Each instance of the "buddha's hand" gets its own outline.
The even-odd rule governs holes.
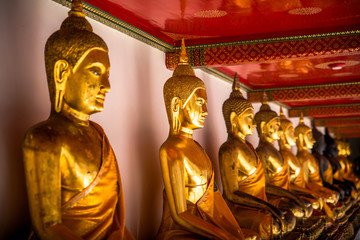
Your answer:
[[[281,228],[281,224],[277,221],[274,220],[272,226],[272,232],[274,237],[276,237],[280,236],[282,232],[286,232],[287,228],[287,225],[285,224],[284,223],[285,229],[282,230]],[[284,219],[280,220],[282,221],[286,220]]]
[[[288,232],[292,231],[295,227],[296,223],[296,219],[293,213],[289,210],[290,211],[283,211],[284,217],[284,221],[287,227],[286,232]]]
[[[312,203],[309,200],[302,198],[299,199],[303,202],[304,207],[303,211],[304,209],[305,216],[303,217],[308,218],[312,215],[313,211]]]
[[[281,200],[279,206],[279,208],[283,210],[287,210],[291,211],[294,215],[294,216],[298,218],[302,218],[304,217],[304,213],[303,209],[302,209],[296,204],[290,201]]]

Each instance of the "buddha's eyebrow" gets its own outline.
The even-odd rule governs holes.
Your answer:
[[[90,64],[87,68],[97,67],[102,68],[100,69],[104,71],[106,68],[104,64],[100,62],[94,62]]]
[[[89,66],[90,67],[97,66],[101,67],[105,65],[104,64],[100,62],[92,62]]]

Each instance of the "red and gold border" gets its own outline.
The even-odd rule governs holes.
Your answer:
[[[360,50],[360,35],[354,35],[327,37],[312,39],[306,39],[278,42],[244,44],[240,42],[236,44],[225,46],[201,47],[194,49],[189,49],[188,54],[192,65],[196,67],[207,66],[232,65],[244,63],[249,63],[289,59],[296,58],[298,59],[312,57],[338,54],[336,55],[351,54]],[[179,51],[166,53],[166,67],[169,69],[173,69],[177,66],[179,57]]]
[[[317,107],[299,108],[295,108],[289,109],[289,117],[299,117],[301,112],[303,112],[304,116],[308,116],[316,118],[326,118],[347,117],[360,117],[360,104],[352,104],[354,105],[334,106],[325,106]]]
[[[353,98],[360,97],[360,83],[356,83],[358,84],[340,85],[327,86],[315,87],[308,87],[292,89],[272,90],[265,90],[268,94],[270,102],[271,101],[285,102],[292,101],[302,101],[321,100],[325,100],[342,98]],[[249,101],[254,102],[261,102],[263,92],[257,91],[250,91],[247,95]]]
[[[335,128],[331,129],[330,127],[330,132],[332,132],[336,133],[336,135],[344,136],[346,138],[359,138],[360,136],[360,126],[356,126],[352,127],[340,128]]]
[[[316,119],[315,122],[316,126],[320,126],[336,128],[343,127],[351,127],[356,126],[360,127],[360,117],[358,118],[347,118],[329,119]]]

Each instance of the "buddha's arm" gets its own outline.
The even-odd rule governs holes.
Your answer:
[[[267,163],[268,155],[264,149],[259,147],[256,150],[257,153],[262,164],[264,171],[264,172],[266,183],[269,183],[269,175],[268,171],[269,171],[268,165]]]
[[[292,192],[297,195],[300,195],[304,197],[311,198],[316,198],[316,197],[313,192],[309,189],[300,187],[294,184],[291,184],[290,186],[291,192]]]
[[[61,181],[59,161],[61,152],[60,147],[45,135],[28,133],[25,137],[23,148],[24,163],[27,187],[28,193],[29,205],[33,227],[37,235],[42,239],[81,239],[74,234],[65,226],[61,224]]]
[[[235,239],[228,235],[219,228],[187,212],[187,208],[185,192],[184,167],[183,161],[180,159],[170,159],[167,149],[162,147],[160,151],[160,157],[162,172],[165,188],[166,195],[167,197],[171,215],[175,222],[186,229],[190,231],[209,238],[214,239]],[[176,153],[173,155],[177,155]]]
[[[276,186],[268,185],[266,187],[266,193],[269,194],[280,197],[284,197],[294,201],[298,206],[302,208],[303,211],[306,211],[307,208],[302,200],[292,193],[286,190]]]
[[[286,227],[283,221],[284,217],[282,212],[278,209],[270,204],[262,200],[244,192],[238,191],[238,169],[237,165],[231,160],[233,159],[230,153],[226,151],[222,151],[220,150],[219,154],[220,168],[224,194],[227,199],[232,202],[240,205],[262,209],[269,211],[281,226],[282,231],[286,231]]]
[[[251,207],[257,208],[269,211],[273,216],[275,219],[281,226],[282,231],[285,232],[287,228],[284,222],[284,216],[282,212],[277,208],[267,202],[257,198],[249,194],[240,191],[236,191],[232,194],[232,198],[230,201],[234,203],[246,206]]]

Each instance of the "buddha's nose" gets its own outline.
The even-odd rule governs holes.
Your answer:
[[[110,85],[109,78],[108,76],[104,76],[102,79],[100,89],[103,93],[107,93],[110,92]]]
[[[203,114],[207,115],[208,113],[207,109],[207,105],[205,104],[203,104],[202,107]]]

